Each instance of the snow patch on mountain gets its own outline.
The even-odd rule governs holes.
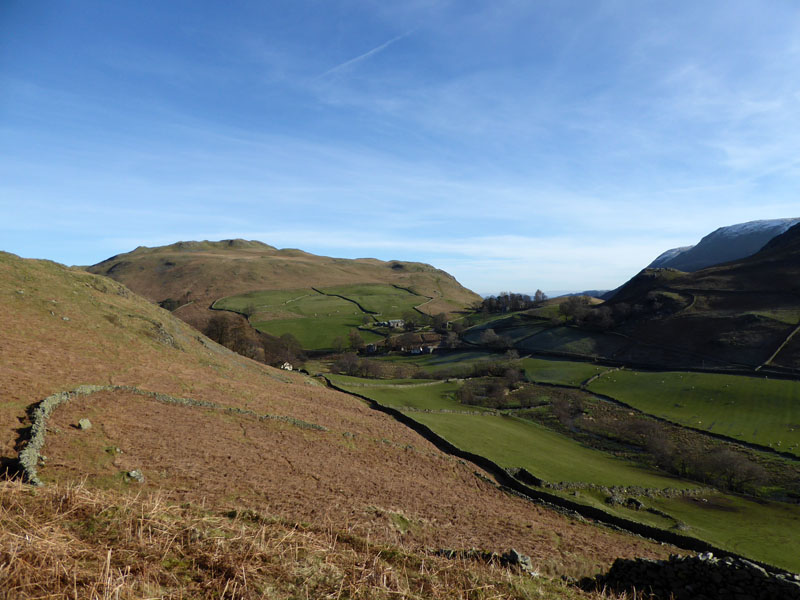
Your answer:
[[[684,247],[674,248],[664,252],[655,259],[647,268],[656,268],[660,267],[665,263],[675,258],[679,255],[689,250],[695,246],[686,246]]]
[[[718,264],[747,257],[757,252],[774,237],[783,233],[796,224],[800,223],[800,218],[785,218],[782,219],[759,220],[721,227],[702,238],[698,244],[681,248],[675,248],[662,253],[648,267],[653,268],[673,268],[684,271],[691,272]]]
[[[758,220],[722,227],[709,234],[729,237],[745,235],[762,232],[769,232],[774,237],[783,233],[796,224],[800,222],[800,218],[783,218],[785,219]]]

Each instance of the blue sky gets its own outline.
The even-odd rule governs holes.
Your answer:
[[[191,239],[247,238],[332,256],[419,260],[447,270],[476,292],[595,289],[616,287],[666,249],[692,243],[719,226],[758,219],[800,216],[800,6],[794,1],[490,0],[431,1],[81,1],[1,0],[0,17],[0,250],[72,264],[92,264],[140,245],[153,246]]]

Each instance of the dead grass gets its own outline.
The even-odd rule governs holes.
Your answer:
[[[534,578],[519,571],[467,560],[450,560],[398,547],[377,544],[346,531],[310,526],[262,516],[252,511],[219,513],[194,504],[171,505],[158,493],[127,495],[90,489],[80,483],[38,489],[8,481],[0,483],[0,599],[54,598],[79,599],[180,598],[372,598],[479,599],[600,598],[605,596],[583,592],[554,579]]]

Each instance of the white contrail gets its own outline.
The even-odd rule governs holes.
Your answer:
[[[406,32],[360,55],[331,68],[319,76],[318,79],[340,71],[354,64],[362,61],[382,51],[391,45],[413,33],[416,29]]]

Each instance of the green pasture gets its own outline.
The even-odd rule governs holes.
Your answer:
[[[322,294],[310,289],[259,291],[223,298],[214,303],[214,308],[239,312],[254,310],[254,314],[268,317],[270,312],[282,316],[290,313],[302,317],[308,317],[321,319],[328,318],[339,318],[352,315],[360,326],[363,313],[354,303],[339,297]]]
[[[560,307],[558,303],[553,303],[543,306],[528,310],[527,314],[538,318],[545,319],[559,318],[563,320],[563,316],[559,312]]]
[[[530,358],[524,358],[522,364],[525,374],[529,381],[566,385],[578,387],[583,382],[593,376],[608,370],[609,368],[591,363]]]
[[[696,484],[668,476],[591,448],[533,422],[507,415],[407,411],[410,417],[425,425],[461,449],[487,457],[503,467],[523,467],[538,477],[550,482],[581,482],[609,486],[637,486],[649,488],[695,488]],[[679,522],[689,525],[688,534],[735,552],[791,570],[800,570],[800,512],[796,506],[717,493],[695,498],[641,498],[645,505],[663,511],[669,518],[644,511],[637,511],[620,506],[610,506],[604,502],[605,495],[598,490],[580,490],[575,497],[568,492],[556,492],[582,503],[641,522],[666,529],[674,528]],[[458,384],[445,382],[415,387],[412,380],[399,380],[395,385],[369,386],[375,381],[350,378],[351,383],[366,382],[363,387],[352,387],[353,391],[372,398],[382,404],[400,409],[407,407],[432,410],[469,409],[452,398]],[[563,365],[549,366],[562,379],[579,365],[587,368],[592,365],[562,361],[544,361]],[[574,378],[585,374],[575,372]]]
[[[342,337],[346,345],[348,332],[360,325],[360,320],[357,316],[327,317],[315,318],[281,319],[253,322],[253,326],[260,331],[278,336],[288,333],[294,336],[305,350],[332,350],[333,342],[337,337]],[[358,331],[363,340],[368,343],[383,338],[379,335],[366,331]]]
[[[298,303],[311,296],[320,296],[311,289],[293,289],[291,290],[279,290],[257,291],[219,299],[213,304],[213,308],[243,313],[251,307],[259,311],[268,312],[272,310],[288,311],[292,308],[296,308]]]
[[[489,410],[482,407],[466,406],[454,399],[454,395],[461,384],[454,382],[440,382],[432,384],[415,385],[401,384],[375,385],[375,380],[362,379],[360,384],[353,378],[348,382],[342,382],[338,377],[333,380],[339,387],[370,398],[386,406],[400,409],[407,408],[432,410],[481,411]],[[421,380],[405,380],[406,383]]]
[[[385,284],[359,284],[327,287],[320,290],[325,293],[340,295],[359,303],[365,310],[380,316],[384,320],[401,317],[404,312],[411,310],[416,306],[428,301],[428,298],[414,294],[406,290]]]
[[[410,416],[425,424],[460,448],[485,456],[505,467],[524,467],[536,475],[548,481],[576,481],[608,485],[635,485],[658,488],[673,487],[695,487],[690,483],[658,474],[602,452],[585,446],[567,437],[549,430],[539,424],[519,418],[502,415],[481,415],[446,413],[414,413]],[[407,385],[365,385],[360,387],[352,386],[351,390],[387,406],[398,408],[409,407],[417,409],[471,411],[481,408],[461,404],[453,397],[460,384],[456,382],[442,382],[437,384],[413,387]],[[361,379],[363,383],[374,384],[375,380]],[[350,378],[351,383],[358,383],[357,378]],[[347,385],[339,385],[347,390]]]
[[[800,310],[792,309],[775,309],[773,310],[761,310],[751,311],[744,314],[753,314],[753,315],[766,317],[777,321],[791,325],[796,325],[800,323]]]
[[[438,383],[438,380],[430,379],[381,379],[365,378],[340,374],[331,373],[326,375],[330,380],[338,386],[345,388],[352,387],[371,387],[379,388],[387,386],[404,386],[415,387],[426,386],[432,383]]]
[[[800,456],[800,382],[756,377],[680,372],[652,373],[623,370],[610,373],[597,379],[589,386],[590,390],[616,398],[642,411],[680,424],[721,434],[744,441],[757,443]]]
[[[304,289],[258,291],[220,299],[214,303],[214,308],[244,313],[252,311],[251,324],[260,331],[278,336],[288,333],[296,337],[304,349],[311,350],[331,349],[335,338],[342,337],[346,343],[348,332],[362,325],[363,313],[353,302],[334,296],[329,296],[308,288]],[[382,339],[380,335],[362,330],[360,334],[366,343]]]
[[[543,326],[535,322],[532,324],[528,323],[519,325],[519,326],[494,330],[497,334],[509,339],[515,345],[532,336],[543,331],[549,327]]]
[[[442,368],[479,363],[484,361],[503,360],[503,355],[497,353],[478,350],[474,351],[436,352],[432,354],[416,355],[392,355],[377,358],[384,361],[396,363],[409,364],[419,367],[427,371],[435,371]]]
[[[702,497],[708,500],[685,498],[654,498],[644,500],[647,505],[664,511],[683,523],[690,525],[689,535],[700,538],[728,550],[747,556],[796,572],[800,571],[800,511],[797,506],[775,502],[755,501],[729,494],[714,494]]]
[[[567,437],[552,431],[539,424],[516,417],[506,416],[436,413],[412,413],[412,417],[460,448],[486,457],[504,467],[523,467],[538,477],[551,482],[584,482],[607,486],[622,485],[656,488],[680,488],[697,487],[691,483],[659,474],[608,454],[585,446]]]

